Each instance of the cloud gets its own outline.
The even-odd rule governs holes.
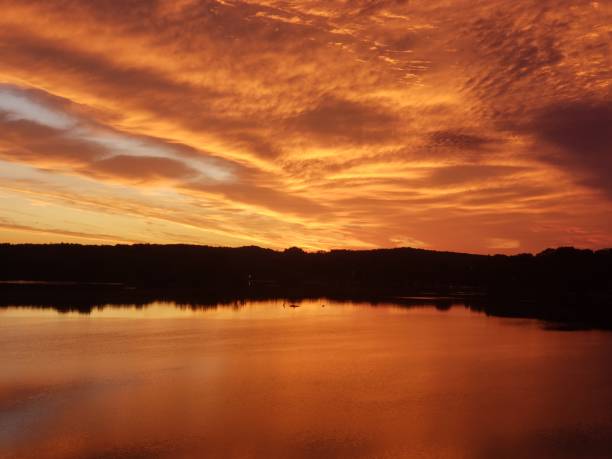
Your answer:
[[[56,129],[67,129],[73,127],[76,123],[72,118],[60,112],[48,108],[43,105],[36,102],[14,90],[8,87],[0,87],[0,112],[6,112],[5,118],[9,121],[17,121],[21,120],[30,121],[38,124]]]
[[[545,147],[545,153],[540,154],[543,160],[554,164],[576,175],[585,184],[603,190],[612,198],[612,181],[609,176],[612,169],[612,102],[601,102],[573,101],[550,105],[539,111],[528,127],[541,146]]]
[[[119,236],[115,236],[107,234],[90,233],[86,233],[54,228],[46,228],[38,226],[30,226],[11,223],[0,219],[0,230],[35,233],[43,234],[52,236],[67,237],[71,239],[74,238],[85,243],[90,243],[93,241],[97,243],[113,243],[117,244],[122,243],[133,243],[138,241],[126,239]]]
[[[454,150],[481,150],[485,149],[493,143],[493,139],[475,134],[461,132],[459,131],[445,130],[447,131],[435,131],[429,134],[430,146],[433,148],[446,148]]]
[[[490,252],[490,241],[518,241],[521,250],[539,250],[553,241],[599,246],[610,240],[609,133],[609,24],[612,10],[606,2],[563,0],[554,5],[534,0],[511,3],[437,0],[332,2],[320,0],[278,1],[274,0],[92,1],[63,0],[58,3],[0,0],[0,152],[5,193],[42,196],[47,203],[62,202],[57,218],[33,208],[19,223],[34,228],[38,217],[55,229],[64,221],[67,231],[88,233],[89,220],[78,217],[89,208],[101,223],[111,216],[120,235],[144,234],[153,242],[183,237],[195,242],[239,244],[241,240],[268,245],[301,245],[313,248],[387,246],[409,241],[433,248]],[[20,212],[10,196],[0,211],[10,215]],[[155,232],[161,218],[168,228]],[[158,219],[147,227],[137,222]]]
[[[179,147],[157,139],[124,134],[80,118],[52,105],[58,105],[58,99],[40,92],[34,93],[17,88],[0,86],[0,123],[6,133],[0,141],[0,155],[26,161],[70,167],[75,166],[84,173],[107,172],[114,171],[116,176],[145,182],[154,177],[160,178],[201,177],[212,180],[224,181],[232,179],[232,165],[217,158],[206,157],[202,152],[196,152],[186,147]]]
[[[326,206],[316,202],[317,201],[294,193],[259,185],[246,183],[228,185],[212,184],[192,183],[185,186],[189,190],[221,194],[233,202],[246,204],[260,208],[263,212],[267,209],[280,214],[304,216],[323,218],[330,213],[330,209]]]
[[[499,183],[502,178],[508,178],[525,171],[524,167],[493,165],[458,165],[452,166],[434,168],[424,182],[432,186],[449,186],[467,184],[465,183],[479,184],[492,181]]]
[[[162,157],[118,155],[112,157],[95,161],[88,172],[98,175],[124,178],[141,182],[153,181],[161,179],[184,180],[190,180],[198,177],[198,172],[179,161]]]
[[[339,99],[332,96],[324,96],[317,105],[304,111],[289,121],[288,125],[296,130],[311,136],[322,142],[376,143],[387,140],[393,136],[398,120],[390,113],[381,107],[365,103]]]
[[[46,168],[54,164],[59,167],[81,166],[107,154],[106,150],[101,146],[85,142],[65,135],[64,131],[55,129],[29,121],[12,121],[10,115],[0,113],[0,128],[3,133],[0,139],[0,153],[4,158],[38,164]]]
[[[494,249],[516,249],[520,247],[520,241],[510,239],[500,238],[488,238],[487,243],[488,247]]]

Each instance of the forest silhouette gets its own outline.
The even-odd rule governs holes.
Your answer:
[[[495,315],[538,318],[581,325],[610,328],[612,323],[612,249],[594,251],[569,247],[545,250],[537,254],[501,255],[478,255],[407,248],[351,251],[341,250],[309,253],[295,247],[280,251],[255,247],[230,248],[186,245],[129,245],[99,246],[68,244],[0,244],[0,305],[33,305],[85,312],[96,306],[107,304],[145,304],[159,299],[190,305],[210,306],[244,300],[279,298],[326,298],[360,300],[373,302],[391,299],[408,306],[429,301],[442,309],[455,302]]]

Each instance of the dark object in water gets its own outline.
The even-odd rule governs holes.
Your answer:
[[[288,306],[292,308],[296,308],[300,307],[299,305],[295,304],[291,304]]]

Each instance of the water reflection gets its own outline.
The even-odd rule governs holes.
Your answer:
[[[395,457],[400,458],[611,457],[612,409],[612,370],[609,364],[612,334],[596,331],[567,333],[542,329],[538,322],[488,317],[456,305],[444,311],[431,307],[399,307],[393,304],[303,300],[297,309],[278,301],[232,303],[226,306],[202,308],[158,302],[143,306],[93,308],[88,315],[36,308],[3,308],[0,315],[0,458],[181,458],[204,457],[243,458]]]
[[[535,318],[549,322],[548,326],[565,330],[588,329],[612,329],[612,311],[602,299],[583,304],[578,297],[568,302],[553,296],[547,297],[516,299],[513,295],[505,299],[498,295],[490,297],[478,291],[465,291],[450,290],[444,293],[419,291],[405,296],[362,295],[348,296],[337,294],[317,294],[317,289],[264,289],[255,288],[245,293],[223,288],[215,292],[187,288],[166,289],[138,288],[115,284],[46,282],[24,283],[11,281],[0,283],[0,311],[4,308],[14,306],[37,308],[51,308],[63,313],[75,312],[86,314],[108,307],[128,307],[145,308],[154,303],[170,303],[182,308],[199,309],[214,309],[220,307],[235,307],[255,301],[272,302],[284,297],[287,306],[324,297],[323,301],[368,303],[372,305],[383,304],[392,304],[404,307],[434,306],[443,311],[459,304],[472,310],[499,317]]]
[[[185,317],[189,318],[203,316],[210,311],[214,311],[216,316],[227,315],[231,317],[238,317],[235,312],[241,312],[240,317],[263,316],[270,317],[281,316],[285,310],[301,309],[301,314],[308,315],[326,313],[318,309],[324,309],[330,300],[326,298],[313,300],[297,300],[277,299],[262,301],[248,301],[244,300],[210,304],[189,304],[164,301],[156,301],[145,304],[106,304],[93,306],[83,309],[76,307],[52,307],[45,305],[15,305],[0,307],[0,317],[55,317],[59,314],[66,317],[88,316],[94,318],[175,318]],[[465,304],[444,299],[427,301],[426,299],[399,298],[391,302],[368,303],[348,301],[331,301],[335,309],[327,310],[329,314],[337,313],[339,308],[345,308],[381,307],[385,309],[429,308],[433,307],[440,311],[447,311],[454,307],[460,309],[467,309]]]

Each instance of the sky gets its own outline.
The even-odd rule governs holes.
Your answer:
[[[380,0],[209,0],[58,0],[52,1],[0,0],[0,242],[67,242],[91,244],[142,243],[186,243],[227,246],[256,245],[279,249],[296,245],[308,250],[410,247],[480,253],[521,253],[568,245],[592,248],[612,247],[612,1]]]

